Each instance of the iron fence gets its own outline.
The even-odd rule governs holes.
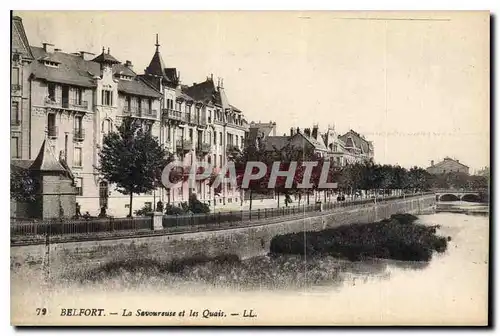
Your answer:
[[[369,207],[375,204],[383,204],[393,200],[433,194],[428,192],[427,193],[409,194],[373,199],[351,200],[323,203],[317,200],[311,204],[305,204],[285,207],[235,211],[185,215],[163,215],[162,220],[162,225],[165,232],[200,231],[231,227],[258,225],[272,222],[273,218],[287,219],[316,215],[321,211],[334,211],[338,209],[358,208]],[[65,236],[100,233],[123,233],[129,231],[131,234],[141,232],[153,230],[153,217],[115,218],[68,219],[46,220],[11,219],[11,237],[28,237]]]
[[[128,230],[135,231],[147,229],[150,230],[153,226],[152,217],[137,217],[135,218],[110,218],[70,219],[38,220],[11,220],[11,236],[15,236],[60,235],[85,234],[103,232],[124,231]]]

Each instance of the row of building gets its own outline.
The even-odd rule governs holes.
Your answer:
[[[11,164],[22,169],[30,169],[42,148],[49,155],[53,155],[74,180],[77,194],[76,199],[82,212],[97,213],[102,206],[108,208],[108,213],[117,216],[128,214],[129,198],[117,192],[97,173],[98,155],[105,135],[117,128],[125,117],[133,117],[176,157],[187,165],[203,161],[219,168],[225,165],[231,153],[241,150],[245,144],[258,138],[270,148],[281,148],[289,143],[310,147],[315,151],[333,159],[339,166],[357,160],[373,158],[373,144],[352,130],[339,136],[332,127],[322,134],[315,125],[312,129],[291,129],[289,135],[276,136],[276,123],[249,123],[241,110],[230,104],[225,92],[223,79],[214,80],[213,75],[207,76],[202,82],[189,85],[182,84],[179,71],[174,67],[168,67],[163,63],[157,34],[154,53],[149,64],[142,74],[138,74],[129,60],[122,62],[112,56],[110,48],[104,49],[97,55],[87,51],[65,52],[48,43],[31,47],[20,17],[12,17],[11,131]],[[243,194],[228,185],[223,185],[220,193],[215,193],[206,181],[200,181],[195,185],[182,184],[173,190],[159,188],[153,192],[135,197],[134,209],[161,201],[175,204],[187,200],[191,193],[196,193],[199,199],[213,206],[240,202]]]

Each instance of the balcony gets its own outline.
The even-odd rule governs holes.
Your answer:
[[[157,118],[157,110],[155,110],[147,108],[143,108],[141,111],[141,115],[142,117]]]
[[[53,97],[48,97],[44,100],[44,104],[45,106],[54,107],[59,107],[60,105],[60,101],[58,101]]]
[[[20,89],[22,88],[20,84],[11,84],[11,91],[14,92],[22,90]]]
[[[75,128],[74,131],[74,135],[73,137],[76,142],[84,141],[85,137],[85,130],[80,128]]]
[[[207,154],[211,152],[211,147],[210,143],[199,143],[197,147],[197,151],[204,154]]]
[[[58,127],[56,126],[49,126],[47,127],[48,137],[53,139],[58,137]]]
[[[139,114],[139,109],[136,107],[129,106],[125,106],[123,110],[123,114],[127,114],[133,116],[138,116]]]
[[[73,100],[69,100],[69,104],[68,105],[72,108],[84,110],[88,110],[88,101],[86,101],[75,99],[71,99]],[[64,105],[64,100],[63,103]]]
[[[186,152],[191,150],[192,148],[192,141],[190,140],[177,140],[176,144],[176,148],[178,149]]]
[[[183,116],[181,111],[176,110],[166,108],[168,109],[163,109],[164,118],[165,117],[168,119],[174,120],[181,121],[183,120]]]

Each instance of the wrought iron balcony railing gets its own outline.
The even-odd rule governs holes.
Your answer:
[[[74,141],[83,141],[85,138],[85,130],[81,128],[75,128],[74,131]]]
[[[164,118],[165,117],[169,119],[176,120],[180,121],[183,120],[183,116],[181,111],[176,110],[167,108],[168,109],[163,109]]]
[[[177,139],[176,146],[178,149],[182,149],[184,151],[188,151],[192,149],[192,141],[190,140],[178,140]]]

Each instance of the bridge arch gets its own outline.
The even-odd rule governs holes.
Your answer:
[[[442,202],[449,201],[460,201],[460,197],[454,194],[444,194],[440,196],[439,201],[444,201]]]
[[[481,200],[480,196],[476,194],[464,194],[461,198],[462,201],[471,202],[480,202]]]

